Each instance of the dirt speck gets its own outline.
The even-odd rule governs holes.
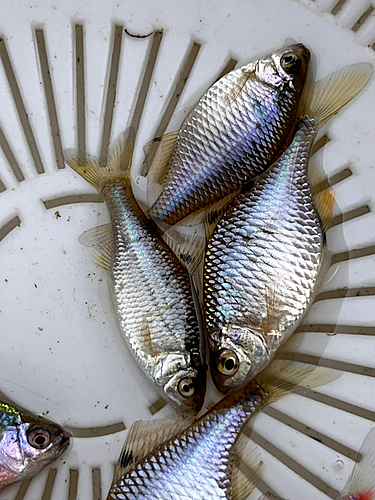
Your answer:
[[[38,288],[36,283],[34,283],[34,287],[37,288]]]
[[[43,331],[43,327],[38,327],[39,332],[40,331]]]
[[[61,218],[61,216],[59,212],[60,211],[56,211],[54,215],[56,219]]]

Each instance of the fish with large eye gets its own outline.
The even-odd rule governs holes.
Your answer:
[[[200,332],[188,273],[167,245],[152,228],[149,221],[139,206],[133,194],[131,182],[131,159],[134,147],[134,136],[131,131],[114,149],[106,167],[102,167],[96,162],[73,157],[66,158],[70,166],[102,192],[109,209],[111,223],[88,231],[81,237],[81,243],[97,244],[96,262],[110,274],[113,293],[119,326],[126,343],[139,365],[161,395],[181,414],[196,414],[203,404],[206,382],[206,371],[200,354]]]
[[[30,445],[37,449],[44,449],[48,447],[51,441],[51,435],[50,431],[46,428],[38,427],[31,427],[27,432],[27,440]]]
[[[67,448],[70,442],[70,434],[61,427],[47,419],[33,415],[4,402],[0,402],[0,489],[27,478],[35,475],[59,457]]]
[[[216,386],[223,393],[236,389],[256,376],[269,362],[278,350],[298,326],[324,279],[330,264],[330,255],[327,251],[325,233],[330,222],[334,204],[333,190],[322,190],[322,175],[317,167],[309,164],[310,153],[319,127],[326,122],[363,89],[372,75],[373,69],[370,64],[362,63],[344,68],[315,84],[305,114],[301,117],[291,144],[281,156],[259,179],[255,185],[242,191],[226,208],[207,243],[204,266],[203,289],[203,304],[206,330],[209,340],[211,376]],[[290,69],[299,59],[289,52],[280,58],[281,65]]]
[[[293,52],[289,52],[285,54],[281,57],[280,63],[282,68],[288,73],[292,74],[300,70],[302,63],[302,61],[298,54],[297,54]]]
[[[152,218],[164,230],[177,223],[190,214],[229,195],[260,174],[286,149],[292,138],[297,122],[301,96],[307,79],[310,57],[310,51],[302,44],[294,44],[278,50],[229,73],[217,81],[204,95],[188,116],[179,131],[162,137],[158,144],[158,154],[150,155],[148,181],[148,201]]]

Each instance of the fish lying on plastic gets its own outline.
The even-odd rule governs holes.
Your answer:
[[[148,194],[151,216],[164,230],[196,210],[224,197],[234,191],[265,170],[286,148],[293,135],[301,96],[306,82],[310,58],[310,51],[300,43],[283,48],[230,73],[221,78],[207,91],[187,118],[178,132],[164,136],[158,145],[161,150],[150,164],[148,179]]]
[[[66,158],[67,163],[103,194],[111,216],[111,224],[84,233],[81,243],[96,246],[96,259],[99,265],[111,273],[119,324],[124,337],[131,351],[141,367],[162,395],[181,413],[197,413],[202,406],[205,393],[206,373],[201,360],[200,335],[189,278],[188,274],[168,247],[150,228],[150,224],[135,200],[132,190],[130,173],[134,140],[130,132],[116,149],[106,167],[100,167],[96,161],[71,157]]]
[[[183,430],[179,428],[177,433],[169,426],[162,424],[160,434],[155,431],[155,423],[151,422],[148,431],[145,424],[135,423],[130,431],[121,454],[118,467],[107,500],[166,500],[210,500],[225,499],[238,500],[247,496],[257,481],[257,470],[252,474],[248,485],[245,477],[233,476],[239,470],[233,468],[234,458],[234,449],[242,429],[249,419],[266,405],[290,392],[295,386],[310,387],[326,383],[334,378],[331,371],[316,369],[300,363],[275,358],[259,376],[247,386],[221,400],[203,416]]]
[[[359,452],[362,457],[360,461],[356,463],[343,490],[336,498],[336,500],[375,500],[375,428],[372,428],[366,436],[361,447]],[[271,493],[267,493],[259,498],[259,500],[284,500],[281,498]]]
[[[292,143],[283,154],[249,191],[240,194],[227,208],[207,244],[203,279],[204,293],[203,298],[206,328],[209,339],[211,373],[216,387],[224,393],[250,380],[268,363],[282,343],[286,341],[298,325],[312,300],[317,288],[326,274],[330,260],[326,250],[324,232],[331,218],[334,202],[334,195],[329,191],[313,193],[308,177],[308,165],[311,148],[320,125],[324,123],[365,86],[372,74],[372,66],[368,64],[359,64],[345,68],[316,84],[309,109],[300,120]]]
[[[0,401],[0,431],[1,435],[0,446],[0,490],[14,483],[35,475],[59,457],[69,446],[70,434],[61,427],[47,419],[33,415],[4,402]]]

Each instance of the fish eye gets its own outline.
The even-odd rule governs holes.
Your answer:
[[[296,54],[292,52],[288,52],[282,56],[280,63],[282,68],[287,72],[290,73],[297,72],[301,67],[301,61],[300,57]]]
[[[37,427],[29,429],[27,436],[28,443],[33,447],[37,449],[45,449],[50,444],[51,440],[51,436],[50,432],[46,429]]]
[[[238,371],[239,365],[239,361],[237,356],[234,352],[230,350],[225,349],[218,352],[217,357],[217,365],[218,369],[223,375],[230,376],[234,375]]]
[[[192,378],[188,377],[181,379],[179,383],[178,384],[178,391],[182,397],[189,397],[193,395],[195,393],[195,389],[194,384]]]

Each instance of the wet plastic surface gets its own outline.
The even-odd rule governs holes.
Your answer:
[[[134,167],[134,188],[142,201],[145,182],[142,176],[143,146],[156,135],[176,129],[192,105],[221,73],[282,45],[290,37],[308,46],[315,55],[318,79],[347,64],[363,61],[375,62],[375,18],[370,1],[293,1],[209,2],[137,1],[119,2],[41,1],[28,4],[2,2],[0,54],[0,234],[1,356],[0,391],[28,409],[50,417],[70,428],[76,439],[61,460],[29,482],[18,484],[0,493],[0,500],[105,499],[116,460],[131,422],[173,414],[168,406],[158,410],[158,395],[132,359],[119,332],[110,297],[106,274],[93,263],[88,250],[80,245],[77,237],[85,230],[108,221],[108,211],[92,188],[62,163],[62,150],[74,148],[104,157],[110,145],[126,127],[130,110],[135,110],[135,126],[140,118]],[[339,379],[323,388],[290,396],[271,407],[255,420],[253,438],[260,446],[264,472],[261,491],[272,490],[286,498],[331,499],[342,489],[357,457],[356,451],[375,419],[375,321],[375,218],[374,214],[375,154],[375,88],[373,80],[366,91],[319,133],[324,145],[315,156],[335,186],[337,205],[328,238],[336,273],[323,287],[299,330],[308,332],[300,349],[302,361],[319,363],[347,372]],[[135,101],[140,86],[146,90],[148,78],[151,85],[145,101]],[[157,28],[165,31],[147,38],[130,37],[126,32],[145,36]],[[259,498],[259,489],[250,498]]]

